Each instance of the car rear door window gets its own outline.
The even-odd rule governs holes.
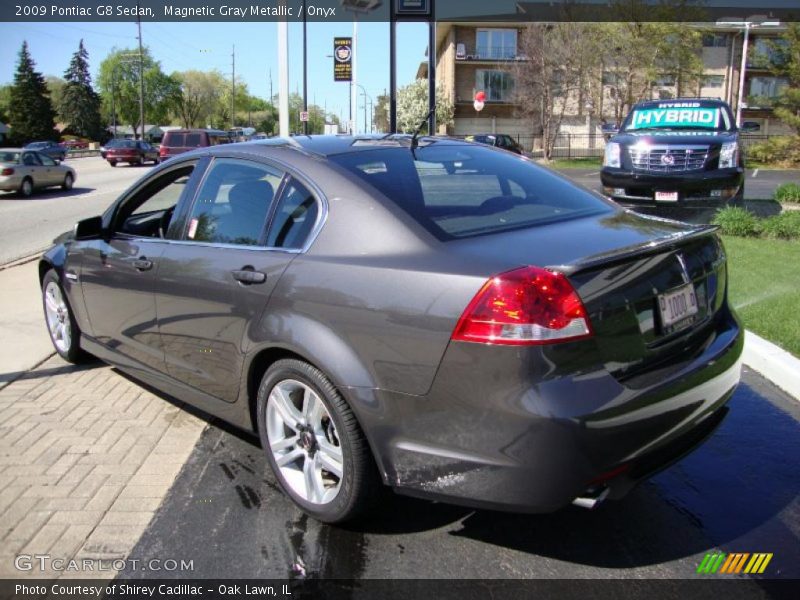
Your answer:
[[[170,147],[181,147],[185,145],[185,134],[181,133],[168,133],[164,145]]]
[[[57,166],[57,164],[53,159],[48,156],[43,154],[38,154],[38,158],[43,166]]]
[[[186,135],[185,146],[190,147],[199,147],[201,144],[201,140],[202,138],[200,133],[190,133]]]
[[[262,164],[238,159],[217,159],[212,164],[199,190],[189,218],[185,237],[189,241],[253,246],[261,245],[270,207],[284,174],[277,170]]]
[[[313,194],[299,182],[292,180],[287,186],[277,206],[268,234],[267,245],[274,248],[301,249],[305,246],[317,222],[320,213],[319,204]]]

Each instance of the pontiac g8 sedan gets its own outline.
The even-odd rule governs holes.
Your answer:
[[[209,147],[177,156],[148,173],[100,216],[82,221],[41,258],[40,275],[47,326],[59,355],[76,362],[89,352],[162,391],[258,435],[275,478],[290,499],[309,514],[328,523],[352,518],[371,503],[381,483],[400,493],[474,506],[533,512],[553,511],[572,503],[587,507],[626,493],[638,481],[690,452],[720,424],[739,379],[743,335],[727,298],[726,253],[712,228],[638,216],[520,157],[478,144],[436,137],[305,137]]]

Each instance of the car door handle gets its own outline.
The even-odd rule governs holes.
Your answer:
[[[233,278],[240,283],[249,285],[254,284],[261,284],[265,282],[267,278],[266,274],[262,272],[256,271],[251,268],[250,269],[244,268],[246,269],[232,271]]]
[[[145,271],[150,270],[153,266],[153,262],[143,257],[133,261],[133,267],[139,271]]]

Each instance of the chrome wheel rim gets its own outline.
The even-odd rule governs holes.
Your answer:
[[[46,318],[49,332],[52,340],[57,349],[63,353],[69,352],[71,344],[71,325],[68,307],[58,284],[51,281],[46,286],[44,292],[44,298]]]
[[[32,184],[29,180],[25,180],[22,185],[22,194],[25,196],[29,196],[32,192]]]
[[[287,379],[279,382],[273,387],[268,398],[266,410],[266,420],[269,449],[286,485],[297,495],[310,504],[323,505],[334,500],[339,492],[343,478],[343,452],[333,419],[317,393],[308,386],[298,381]]]
[[[67,189],[71,189],[73,184],[73,180],[72,176],[68,174],[65,179],[65,186]]]

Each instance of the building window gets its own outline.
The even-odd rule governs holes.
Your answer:
[[[479,59],[506,60],[511,60],[517,57],[517,29],[477,29],[476,50]]]
[[[747,65],[749,68],[764,69],[768,69],[774,66],[781,66],[785,64],[787,59],[786,53],[787,43],[784,39],[768,38],[761,37],[755,40],[748,55]]]
[[[751,77],[749,85],[749,96],[756,97],[771,98],[775,98],[780,95],[781,91],[788,85],[788,80],[782,77],[761,76],[757,77]]]
[[[725,79],[724,75],[704,75],[702,81],[702,88],[713,88],[717,89],[723,87]]]
[[[720,33],[715,33],[711,34],[704,34],[702,37],[702,43],[703,47],[727,47],[727,35]]]
[[[676,83],[674,75],[662,75],[658,77],[653,81],[653,86],[658,87],[673,87]]]
[[[617,86],[621,83],[624,83],[623,77],[617,73],[613,71],[603,71],[602,76],[602,84],[609,86]]]
[[[514,84],[513,77],[508,72],[493,70],[476,70],[476,91],[484,91],[488,102],[512,102]]]

